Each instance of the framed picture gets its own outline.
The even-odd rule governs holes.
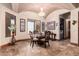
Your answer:
[[[36,20],[35,22],[36,30],[35,28],[36,31],[41,32],[41,21],[40,20]]]
[[[25,32],[25,19],[20,19],[20,32]]]
[[[55,21],[50,21],[52,22],[47,22],[47,29],[50,30],[55,30]]]

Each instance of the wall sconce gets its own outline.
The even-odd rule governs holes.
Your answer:
[[[73,20],[72,24],[75,25],[77,21],[75,20]]]

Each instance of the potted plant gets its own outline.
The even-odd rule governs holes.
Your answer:
[[[14,24],[10,24],[12,25],[8,27],[11,32],[11,44],[14,45],[16,41],[15,36],[15,29],[16,29]]]

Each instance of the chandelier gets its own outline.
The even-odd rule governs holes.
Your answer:
[[[43,8],[39,9],[42,10],[37,14],[42,17],[45,16],[45,11],[44,13]]]

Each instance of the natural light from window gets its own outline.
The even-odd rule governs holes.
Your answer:
[[[28,34],[30,30],[31,31],[33,32],[34,30],[34,22],[30,21],[28,21]]]

